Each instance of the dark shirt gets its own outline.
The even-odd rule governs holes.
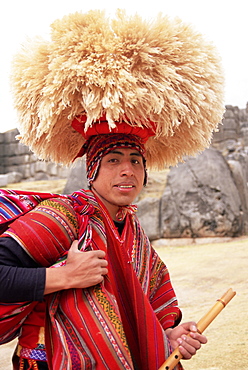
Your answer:
[[[121,235],[124,228],[125,222],[123,221],[114,221],[114,223],[118,230],[119,235]]]
[[[42,301],[44,293],[46,272],[44,267],[39,266],[23,249],[15,240],[9,237],[0,237],[0,301],[9,303],[13,302],[32,301]]]

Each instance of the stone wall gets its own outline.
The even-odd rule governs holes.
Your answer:
[[[226,106],[226,111],[222,122],[219,126],[219,131],[215,133],[213,137],[212,146],[221,151],[229,150],[238,143],[243,147],[248,147],[248,102],[246,109],[239,109],[238,107],[229,105]]]
[[[27,181],[50,180],[66,178],[69,172],[68,168],[49,162],[38,160],[36,156],[30,151],[28,147],[20,143],[16,140],[16,136],[19,130],[15,129],[0,134],[0,186],[5,186],[11,182]]]

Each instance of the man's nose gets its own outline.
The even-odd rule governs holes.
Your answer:
[[[121,172],[121,176],[131,176],[135,173],[134,172],[133,168],[132,163],[128,162],[124,162],[122,165]]]

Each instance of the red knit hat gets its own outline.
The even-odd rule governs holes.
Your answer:
[[[77,156],[77,158],[86,154],[86,168],[89,185],[95,180],[99,169],[102,158],[111,151],[118,148],[132,148],[137,150],[142,155],[145,173],[144,184],[145,186],[147,182],[147,175],[145,153],[145,147],[144,145],[150,136],[154,135],[154,131],[150,128],[137,127],[133,127],[124,122],[119,123],[110,133],[108,122],[104,116],[99,120],[99,124],[96,124],[85,131],[86,116],[81,116],[73,120],[72,124],[73,128],[82,134],[86,141]]]

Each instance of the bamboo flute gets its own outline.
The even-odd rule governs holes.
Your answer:
[[[217,301],[209,311],[199,320],[197,324],[197,328],[198,332],[202,334],[203,332],[210,324],[222,310],[236,294],[237,293],[230,288],[221,298],[217,300]],[[173,352],[167,359],[164,363],[158,370],[173,370],[174,368],[182,358],[182,356],[178,348],[176,348]]]

